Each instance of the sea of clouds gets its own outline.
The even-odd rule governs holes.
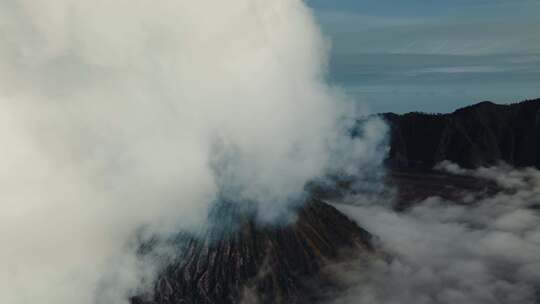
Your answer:
[[[332,303],[532,303],[538,302],[540,289],[540,171],[532,168],[517,169],[503,164],[495,167],[467,170],[449,162],[443,162],[436,168],[454,174],[473,176],[496,182],[501,189],[500,193],[478,200],[453,202],[434,197],[428,199],[403,212],[395,212],[389,204],[381,204],[381,201],[360,199],[354,200],[354,205],[335,205],[342,211],[376,236],[378,248],[384,255],[365,259],[358,259],[353,262],[333,266],[328,270],[343,286],[348,286],[344,292],[336,295]]]

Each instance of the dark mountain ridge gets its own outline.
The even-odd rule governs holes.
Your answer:
[[[380,114],[390,125],[390,152],[386,163],[392,168],[420,168],[429,169],[443,160],[449,160],[467,168],[471,168],[495,164],[500,161],[519,167],[533,167],[540,168],[540,99],[536,99],[508,105],[501,105],[486,101],[470,106],[462,108],[448,114],[429,114],[415,112],[401,115],[390,113]]]

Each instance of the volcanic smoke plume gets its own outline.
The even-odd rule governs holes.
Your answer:
[[[9,0],[0,2],[0,131],[2,142],[0,174],[0,243],[0,303],[16,304],[31,303],[126,303],[129,296],[151,284],[156,263],[135,257],[137,238],[164,237],[181,230],[195,230],[205,225],[208,208],[216,201],[224,199],[254,209],[263,224],[286,218],[289,204],[301,200],[306,182],[318,176],[343,170],[349,174],[358,174],[358,169],[378,165],[384,155],[378,150],[386,128],[378,119],[368,123],[362,137],[352,140],[346,134],[360,110],[351,106],[339,91],[324,83],[328,46],[303,2],[298,0],[236,0],[226,1],[190,0],[138,1]]]

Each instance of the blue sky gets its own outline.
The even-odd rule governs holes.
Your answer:
[[[408,0],[404,1],[376,0],[306,0],[314,9],[319,23],[332,42],[332,52],[330,68],[331,81],[343,87],[356,99],[367,104],[376,112],[392,111],[397,112],[417,111],[434,112],[446,112],[477,101],[513,102],[528,98],[540,97],[540,0]]]

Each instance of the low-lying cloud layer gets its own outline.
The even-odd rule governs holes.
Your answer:
[[[516,169],[502,165],[498,167],[466,170],[450,163],[442,163],[439,168],[453,173],[471,175],[495,181],[504,190],[497,195],[477,201],[472,201],[465,205],[436,198],[430,198],[403,213],[397,213],[376,203],[364,203],[358,200],[356,206],[339,205],[339,209],[346,213],[378,238],[380,249],[389,255],[384,258],[376,258],[370,261],[357,261],[337,270],[337,278],[350,287],[345,293],[339,295],[333,303],[538,303],[540,288],[540,171],[533,169]]]
[[[298,0],[237,0],[224,2],[204,0],[127,1],[123,0],[76,1],[11,0],[0,2],[0,135],[2,142],[0,174],[0,289],[0,303],[12,304],[35,303],[125,303],[128,294],[152,273],[153,264],[144,263],[133,255],[137,245],[130,245],[137,230],[166,236],[181,229],[194,229],[204,224],[209,206],[219,198],[256,206],[261,221],[271,221],[281,216],[291,201],[301,200],[305,183],[311,179],[354,162],[357,168],[373,162],[370,157],[377,154],[370,144],[383,138],[384,124],[377,120],[368,129],[366,141],[350,139],[345,133],[358,113],[338,91],[324,83],[328,46],[303,2]]]

